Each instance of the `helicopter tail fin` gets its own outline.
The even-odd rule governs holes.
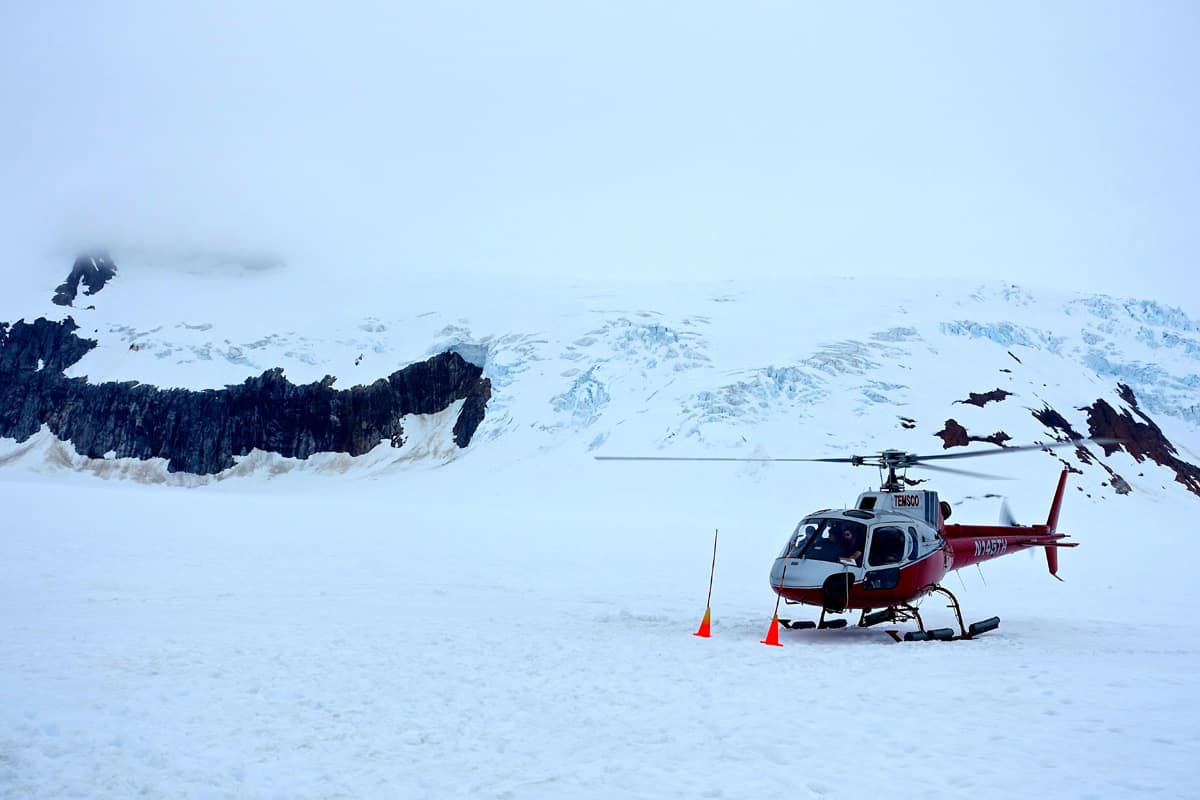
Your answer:
[[[1048,568],[1051,575],[1057,579],[1062,580],[1058,575],[1058,567],[1057,548],[1052,546],[1046,546],[1045,550]]]
[[[1048,534],[1055,535],[1068,473],[1068,469],[1063,469],[1054,496],[1046,524]],[[1045,550],[1048,569],[1051,575],[1060,580],[1058,573],[1057,546],[1045,546]]]
[[[1068,470],[1064,469],[1061,474],[1051,506],[1046,525],[1048,534],[1055,534],[1059,516],[1064,493]]]

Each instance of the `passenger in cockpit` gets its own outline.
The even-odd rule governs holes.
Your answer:
[[[844,528],[841,533],[840,543],[841,547],[841,559],[843,562],[850,563],[861,566],[862,560],[862,546],[857,540],[855,532],[849,528]]]

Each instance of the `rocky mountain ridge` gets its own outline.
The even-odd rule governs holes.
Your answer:
[[[302,460],[322,451],[362,455],[386,440],[396,449],[405,446],[402,418],[411,414],[433,414],[462,401],[452,435],[457,446],[466,448],[485,414],[491,388],[481,369],[454,353],[443,353],[397,371],[370,384],[335,391],[333,376],[307,386],[290,383],[279,367],[220,390],[161,389],[136,382],[91,384],[86,378],[68,378],[63,372],[94,348],[97,342],[76,336],[77,325],[70,317],[59,323],[40,318],[31,323],[0,324],[0,436],[24,441],[46,425],[54,435],[88,458],[166,459],[169,470],[210,476],[235,465],[235,458],[256,449]]]

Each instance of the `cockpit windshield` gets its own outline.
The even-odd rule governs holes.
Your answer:
[[[867,530],[864,524],[842,519],[819,517],[811,517],[803,520],[797,526],[780,556],[784,558],[804,558],[820,561],[851,563],[861,566]]]

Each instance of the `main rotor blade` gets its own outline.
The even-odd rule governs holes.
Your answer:
[[[813,459],[797,458],[742,457],[678,457],[656,456],[594,456],[594,460],[625,461],[697,461],[720,462],[820,462],[853,463],[854,459],[848,458]]]
[[[940,472],[955,474],[984,479],[997,480],[1012,480],[1012,478],[1007,476],[1002,476],[959,469],[921,463],[915,463],[912,468],[918,468]]]
[[[842,463],[883,467],[889,466],[886,462],[880,463],[886,453],[873,455],[825,458],[730,457],[637,456],[594,456],[594,460],[619,461],[668,461],[731,462]],[[916,455],[899,454],[911,460],[906,464],[896,464],[897,469],[909,466],[928,466],[923,463],[932,460],[971,458],[1027,451],[1081,446],[1087,442],[1101,445],[1122,444],[1122,439],[1092,438],[1040,444],[1000,447],[994,450]],[[1005,477],[958,471],[965,474],[988,478],[1009,479]]]
[[[988,456],[1034,450],[1052,449],[1066,447],[1077,447],[1089,442],[1099,444],[1120,444],[1123,440],[1098,438],[1094,439],[1082,439],[1063,442],[1050,442],[1043,444],[1039,444],[1004,447],[992,450],[925,455],[913,456],[917,462],[938,459],[950,459]]]

